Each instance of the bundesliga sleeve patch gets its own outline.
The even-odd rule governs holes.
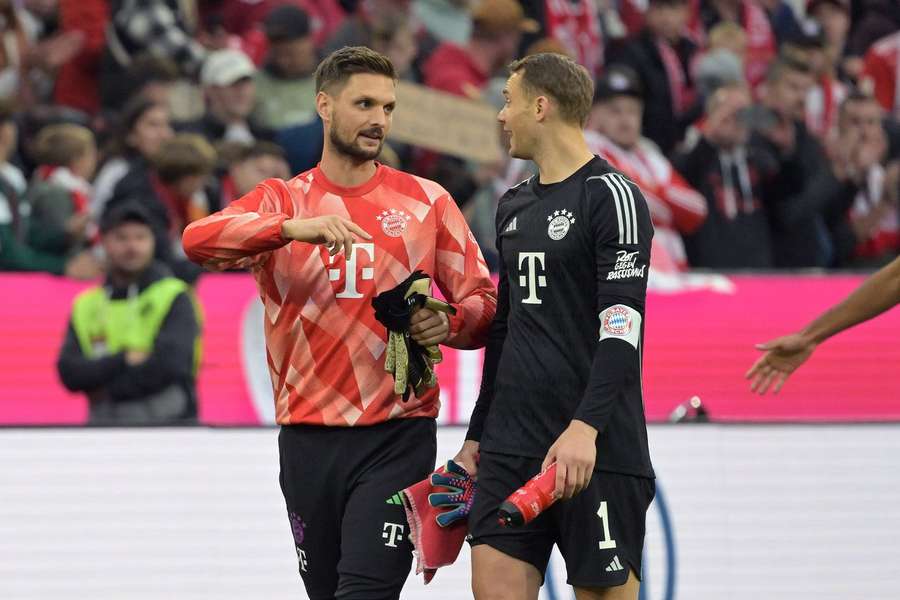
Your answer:
[[[640,313],[631,307],[620,304],[606,308],[599,316],[601,324],[600,333],[600,341],[611,338],[617,338],[626,341],[636,349],[638,348],[642,318]]]

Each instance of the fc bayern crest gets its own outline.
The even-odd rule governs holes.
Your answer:
[[[616,336],[626,336],[632,331],[632,319],[627,310],[623,307],[617,306],[613,306],[607,310],[602,325],[604,330],[611,335]]]
[[[384,210],[376,219],[381,223],[382,229],[387,236],[394,237],[400,237],[406,231],[408,222],[411,220],[411,216],[407,215],[404,211],[395,209]]]
[[[552,239],[556,241],[563,239],[567,234],[571,226],[575,221],[573,213],[563,210],[557,210],[547,217],[549,223],[548,228],[548,236]]]

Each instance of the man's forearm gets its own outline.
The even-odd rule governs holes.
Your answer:
[[[806,327],[802,332],[817,344],[848,328],[872,318],[900,303],[900,258],[897,258],[870,277],[843,301],[830,309]]]

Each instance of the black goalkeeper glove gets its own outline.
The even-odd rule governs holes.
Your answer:
[[[418,397],[428,389],[435,387],[437,380],[432,367],[443,359],[438,346],[423,347],[411,338],[409,331],[411,315],[418,309],[424,307],[453,315],[457,312],[454,307],[430,296],[431,278],[421,271],[416,271],[394,288],[381,293],[372,300],[376,319],[385,326],[388,332],[388,340],[385,363],[385,370],[393,375],[395,383],[394,388],[395,393],[403,396],[404,401],[408,400],[411,390]]]

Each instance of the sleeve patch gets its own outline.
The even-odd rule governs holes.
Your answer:
[[[599,341],[610,338],[616,338],[624,340],[637,349],[639,344],[642,318],[640,313],[633,308],[622,304],[610,306],[599,314],[601,324]]]

